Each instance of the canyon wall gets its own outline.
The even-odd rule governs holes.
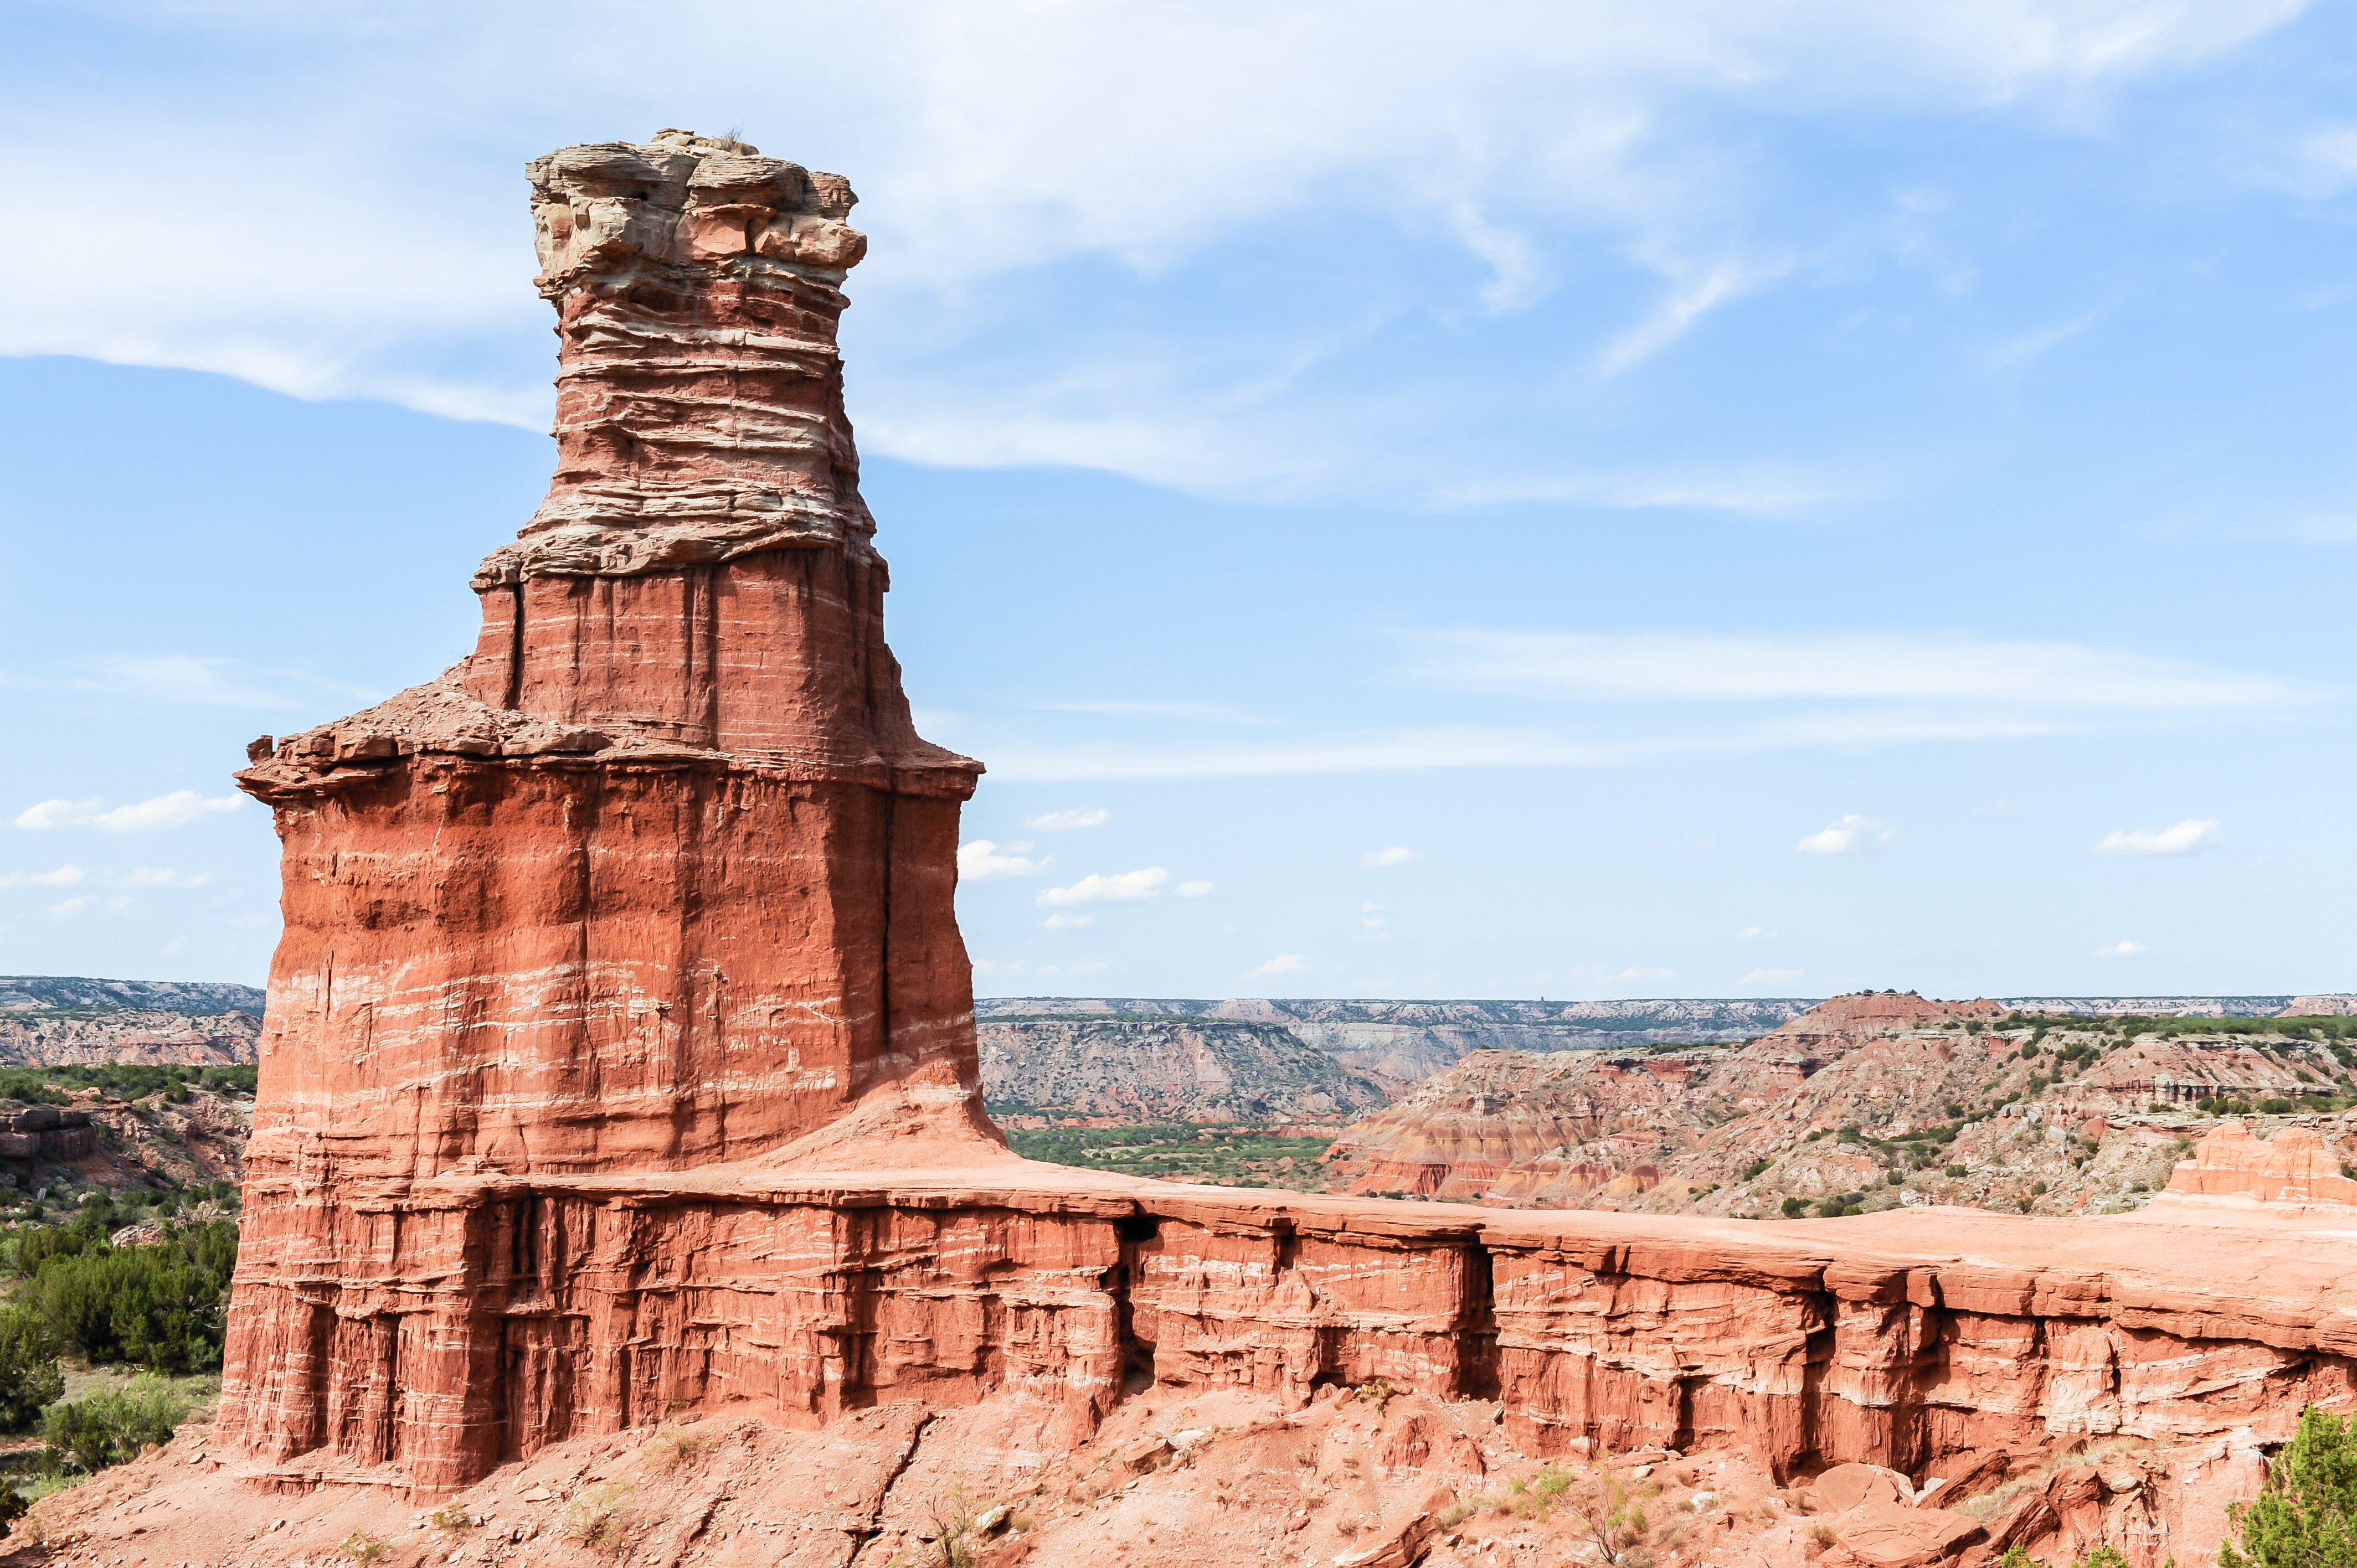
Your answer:
[[[241,786],[273,807],[284,848],[285,930],[271,975],[217,1448],[268,1489],[359,1480],[433,1499],[565,1442],[727,1407],[801,1427],[897,1401],[958,1409],[1011,1389],[1051,1411],[1043,1445],[1077,1446],[1135,1390],[1247,1391],[1297,1409],[1326,1387],[1384,1383],[1495,1407],[1530,1451],[1736,1446],[1785,1475],[1843,1460],[1999,1475],[2093,1434],[2250,1443],[2280,1436],[2308,1401],[2348,1402],[2357,1331],[2342,1245],[2256,1230],[2186,1278],[2204,1234],[1921,1209],[1813,1226],[1501,1210],[1178,1187],[1017,1161],[982,1112],[969,966],[952,918],[958,812],[980,768],[917,737],[881,625],[886,576],[858,485],[834,343],[845,272],[862,253],[845,183],[726,142],[666,132],[646,144],[567,148],[531,166],[544,291],[559,315],[558,474],[541,511],[477,574],[482,639],[453,671],[351,718],[253,746]],[[1649,1067],[1635,1080],[1651,1096],[1680,1087]]]

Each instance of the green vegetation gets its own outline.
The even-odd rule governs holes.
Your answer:
[[[1308,1189],[1321,1186],[1318,1164],[1333,1143],[1330,1137],[1286,1135],[1271,1130],[1236,1125],[1203,1126],[1181,1123],[1106,1128],[1062,1128],[1008,1131],[1009,1142],[1016,1153],[1031,1159],[1077,1167],[1184,1181]]]
[[[178,1065],[103,1064],[91,1066],[20,1067],[0,1068],[0,1098],[27,1102],[67,1104],[72,1090],[98,1089],[107,1099],[131,1101],[159,1093],[171,1101],[185,1101],[194,1087],[248,1098],[254,1094],[258,1070],[255,1066],[202,1067]]]
[[[2272,1461],[2265,1489],[2257,1499],[2233,1507],[2229,1516],[2240,1530],[2240,1550],[2231,1541],[2220,1547],[2220,1568],[2351,1568],[2357,1563],[2357,1419],[2346,1420],[2313,1408],[2304,1412],[2293,1442]]]
[[[188,1413],[187,1402],[163,1380],[146,1377],[126,1389],[99,1391],[76,1402],[51,1405],[42,1422],[42,1435],[49,1445],[52,1465],[70,1464],[88,1473],[137,1457],[145,1449],[168,1442],[176,1427]]]

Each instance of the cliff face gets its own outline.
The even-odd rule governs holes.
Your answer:
[[[214,1472],[273,1492],[443,1498],[568,1444],[585,1466],[617,1462],[619,1434],[697,1412],[829,1432],[803,1452],[834,1522],[796,1544],[738,1515],[735,1544],[703,1535],[716,1512],[608,1523],[655,1562],[880,1562],[916,1538],[903,1466],[1061,1466],[1138,1394],[1214,1402],[1262,1439],[1347,1385],[1374,1410],[1406,1388],[1415,1431],[1348,1422],[1385,1468],[1478,1470],[1468,1429],[1494,1424],[1534,1457],[1653,1446],[1727,1452],[1779,1480],[1847,1460],[1987,1483],[2095,1435],[2236,1446],[2281,1438],[2306,1402],[2357,1398],[2350,1242],[2258,1229],[2204,1257],[2204,1232],[1934,1212],[1872,1216],[1834,1227],[1538,1214],[1187,1187],[1018,1162],[982,1114],[968,968],[952,916],[957,812],[979,768],[917,738],[880,627],[885,575],[858,494],[833,341],[844,271],[860,253],[842,182],[725,144],[667,132],[649,144],[567,149],[532,167],[544,289],[560,316],[560,469],[547,504],[478,575],[484,638],[455,671],[354,717],[254,749],[242,785],[274,808],[284,845],[285,931],[272,973],[221,1415],[205,1443],[176,1451],[186,1488],[106,1520],[104,1488],[54,1505],[85,1539],[225,1562],[285,1563],[316,1549],[259,1528],[225,1548]],[[1324,1561],[1407,1568],[1433,1543],[1445,1498],[1421,1481],[1372,1512],[1303,1529],[1324,1492],[1255,1520]],[[936,1412],[989,1410],[1015,1438],[917,1455]],[[1691,1069],[1665,1061],[1631,1078],[1639,1111],[1692,1092]],[[1106,1561],[1101,1515],[1068,1494],[1071,1560]],[[404,1565],[455,1552],[382,1520]],[[1974,1529],[1927,1517],[1920,1552],[1960,1550]],[[482,1561],[554,1561],[574,1546],[513,1552],[486,1540]],[[2138,1568],[2192,1543],[2161,1536],[2136,1546]],[[1211,1533],[1178,1561],[1235,1561]]]
[[[764,1156],[875,1129],[999,1146],[979,1107],[968,965],[952,915],[957,813],[980,768],[917,737],[881,627],[886,573],[859,491],[834,339],[844,272],[861,254],[846,183],[726,143],[666,132],[649,145],[567,148],[531,166],[544,292],[559,314],[558,475],[540,512],[475,575],[484,624],[477,652],[441,678],[355,716],[253,751],[240,785],[274,808],[283,850],[285,932],[271,975],[224,1420],[274,1453],[352,1444],[353,1399],[388,1401],[436,1432],[426,1474],[497,1459],[477,1438],[533,1335],[412,1313],[402,1289],[382,1282],[388,1212],[432,1178],[641,1176]],[[452,1251],[428,1267],[464,1270],[476,1220],[436,1208]]]

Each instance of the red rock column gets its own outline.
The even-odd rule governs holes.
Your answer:
[[[324,1448],[352,1464],[399,1463],[426,1490],[452,1487],[553,1432],[522,1433],[509,1418],[513,1378],[556,1373],[583,1323],[533,1314],[551,1265],[521,1214],[535,1180],[656,1178],[728,1162],[851,1157],[883,1133],[1001,1148],[980,1107],[969,964],[952,917],[958,813],[981,768],[918,737],[881,626],[887,575],[862,499],[834,339],[845,272],[863,252],[845,182],[726,143],[666,131],[649,144],[566,148],[531,166],[544,292],[559,316],[558,472],[541,510],[476,574],[484,627],[476,653],[436,682],[256,754],[240,785],[274,808],[283,845],[285,935],[274,962],[221,1430],[276,1460]]]

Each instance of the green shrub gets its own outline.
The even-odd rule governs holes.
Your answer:
[[[1785,1219],[1797,1219],[1804,1215],[1807,1205],[1797,1197],[1788,1196],[1781,1202],[1781,1211]]]
[[[2357,1423],[2312,1408],[2304,1412],[2293,1442],[2272,1461],[2265,1488],[2255,1500],[2230,1508],[2230,1520],[2240,1529],[2240,1550],[2231,1541],[2219,1549],[2220,1568],[2349,1568],[2357,1563]]]
[[[29,1253],[38,1259],[19,1297],[58,1343],[73,1347],[95,1363],[127,1361],[159,1371],[184,1371],[220,1366],[224,1335],[223,1309],[236,1253],[236,1226],[226,1220],[168,1230],[160,1243],[116,1248],[84,1229],[87,1217],[73,1226],[30,1232],[19,1244],[19,1269]]]
[[[1968,1173],[1967,1167],[1960,1164],[1952,1164],[1944,1167],[1944,1175],[1951,1178],[1960,1178],[1965,1176]]]
[[[39,1419],[41,1410],[63,1397],[64,1383],[55,1347],[39,1316],[18,1306],[0,1311],[0,1431],[14,1433],[27,1430]]]
[[[1751,1180],[1762,1174],[1770,1167],[1771,1161],[1764,1157],[1754,1161],[1747,1166],[1740,1179],[1746,1181]]]
[[[52,1405],[44,1417],[42,1430],[53,1464],[68,1462],[89,1473],[137,1457],[145,1449],[168,1442],[176,1427],[188,1414],[186,1403],[159,1380],[148,1378],[120,1390],[101,1390],[74,1403]]]

